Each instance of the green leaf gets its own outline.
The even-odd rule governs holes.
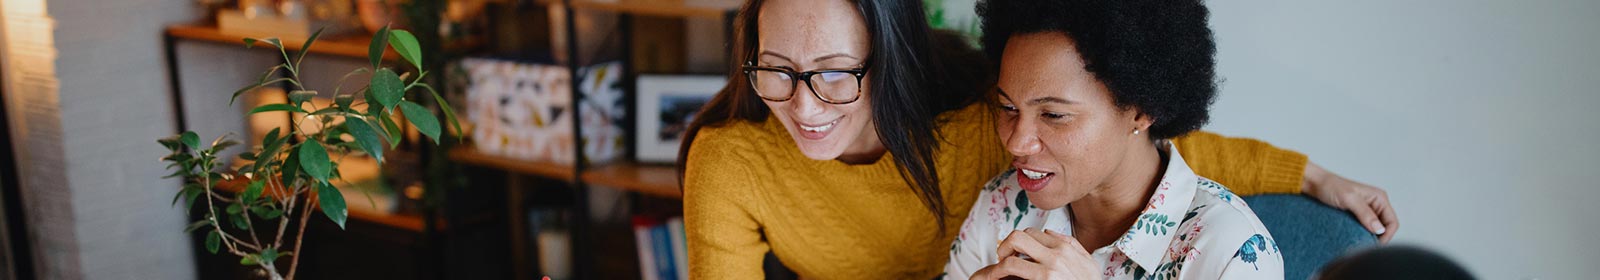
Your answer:
[[[403,101],[399,106],[406,119],[423,134],[433,140],[437,143],[441,128],[438,121],[431,111],[415,103],[407,101]]]
[[[187,188],[182,188],[184,189],[180,189],[180,191],[175,194],[170,204],[172,206],[176,206],[176,203],[183,197],[184,197],[188,190]],[[167,176],[167,177],[171,177],[172,175]]]
[[[390,110],[401,101],[405,90],[403,82],[394,71],[384,68],[375,72],[369,85],[369,90],[368,94],[385,110]]]
[[[185,229],[185,233],[189,233],[209,225],[212,223],[209,219],[202,219],[192,223]]]
[[[419,84],[430,93],[435,100],[437,105],[442,109],[449,123],[451,123],[459,137],[463,137],[465,134],[452,108],[439,93],[425,83]]]
[[[363,88],[362,92],[362,96],[366,104],[366,115],[375,116],[386,111],[384,109],[377,101],[376,94],[374,94],[369,81],[369,85]]]
[[[270,247],[262,250],[259,255],[261,263],[273,263],[278,256],[277,248]]]
[[[401,135],[403,132],[391,117],[386,113],[384,113],[379,115],[385,130],[389,138],[390,148],[396,148],[401,140]]]
[[[229,105],[232,105],[236,101],[237,97],[248,91],[262,86],[268,83],[268,78],[272,77],[280,69],[284,67],[283,63],[274,66],[260,76],[255,84],[246,86],[234,92],[230,100]],[[283,78],[278,80],[284,80]]]
[[[256,255],[250,254],[252,255],[247,255],[241,258],[240,263],[242,265],[257,265],[258,263],[256,259]]]
[[[260,198],[260,196],[264,190],[265,180],[255,180],[249,184],[242,194],[242,200],[247,204],[256,202],[255,201]]]
[[[278,48],[281,49],[283,48],[281,42],[278,38],[268,38],[264,39],[248,38],[244,38],[243,40],[247,48],[254,47],[256,43],[261,42],[265,42]]]
[[[416,37],[406,30],[390,30],[389,41],[390,46],[394,48],[398,54],[408,61],[417,69],[422,69],[421,58],[421,51]]]
[[[245,219],[248,218],[240,215],[229,215],[229,219],[236,228],[243,230],[249,229],[249,225]]]
[[[282,145],[284,139],[280,139],[279,134],[281,128],[273,128],[262,140],[264,144],[260,152],[256,153],[256,160],[269,162],[275,159]],[[253,171],[259,172],[259,170],[263,165],[257,164]]]
[[[312,99],[318,95],[318,92],[313,90],[296,90],[290,92],[288,96],[292,105],[298,106]]]
[[[213,154],[221,151],[233,146],[240,144],[240,142],[236,140],[228,139],[227,134],[217,137],[211,144],[211,148],[207,150]]]
[[[189,203],[186,207],[186,212],[192,209],[195,204],[197,204],[198,199],[196,199],[206,191],[198,188],[194,188],[188,190],[185,194],[186,199]]]
[[[254,108],[247,113],[252,114],[263,112],[278,111],[288,111],[302,113],[309,113],[301,108],[293,105],[277,103],[278,104],[270,104],[264,105]]]
[[[157,140],[159,143],[170,150],[175,151],[180,150],[181,145],[179,138],[182,135],[174,135],[166,137]]]
[[[354,99],[354,94],[337,94],[334,98],[335,104],[339,107],[349,109]]]
[[[195,132],[191,131],[187,131],[182,133],[180,137],[180,141],[187,147],[191,149],[199,149],[199,140],[198,136]]]
[[[306,54],[310,52],[310,49],[313,44],[320,36],[325,29],[326,28],[318,28],[303,44],[300,50],[297,55],[295,62],[296,68],[300,65],[300,61],[302,61]]]
[[[229,214],[238,214],[242,212],[243,211],[242,207],[238,204],[231,204],[226,208],[226,212]]]
[[[330,107],[326,107],[313,112],[309,113],[311,115],[318,115],[318,116],[341,112],[340,108],[331,106]]]
[[[326,182],[331,171],[331,163],[326,150],[319,142],[313,141],[307,141],[300,145],[298,152],[298,159],[300,167],[309,176],[321,182]]]
[[[276,209],[269,209],[265,211],[255,212],[264,219],[275,219],[280,217],[283,213],[283,211]]]
[[[339,190],[326,182],[319,182],[316,186],[316,191],[318,196],[319,206],[324,214],[343,229],[345,228],[345,223],[348,215],[345,200]]]
[[[210,253],[215,254],[219,251],[221,243],[221,236],[219,232],[214,230],[209,232],[206,238],[206,248]]]
[[[382,61],[383,55],[386,50],[385,45],[389,39],[388,39],[390,28],[386,26],[374,33],[374,36],[369,46],[369,59],[373,68],[378,68]]]
[[[297,178],[300,171],[300,161],[298,157],[298,150],[291,150],[283,162],[283,166],[281,169],[281,178],[283,186],[291,186],[295,183],[294,179]]]
[[[383,152],[385,148],[383,143],[375,129],[365,120],[354,118],[347,118],[345,123],[349,130],[349,132],[360,146],[362,150],[371,155],[381,163],[383,160]]]

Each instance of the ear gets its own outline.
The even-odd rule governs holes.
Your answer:
[[[1139,110],[1135,109],[1136,110],[1130,110],[1130,112],[1133,116],[1132,123],[1134,125],[1133,129],[1144,132],[1142,134],[1148,135],[1150,126],[1153,125],[1154,117],[1148,114],[1144,113]]]

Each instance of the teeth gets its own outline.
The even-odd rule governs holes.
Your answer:
[[[1050,174],[1045,172],[1038,172],[1030,170],[1024,169],[1019,169],[1026,177],[1030,179],[1035,180],[1041,179]]]
[[[819,132],[826,131],[832,128],[837,122],[837,119],[835,121],[823,126],[813,127],[809,126],[801,125],[802,129],[807,131],[814,132]]]

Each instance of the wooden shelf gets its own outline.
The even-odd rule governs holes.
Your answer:
[[[635,2],[598,2],[591,0],[571,0],[572,7],[576,10],[601,11],[639,15],[666,17],[696,17],[723,20],[729,12],[739,8],[738,6],[717,7],[713,6],[689,6],[679,3]],[[540,2],[549,5],[561,4],[560,0],[541,0]]]
[[[311,53],[358,58],[366,58],[373,35],[363,32],[342,34],[323,34],[312,47]],[[199,25],[175,25],[167,27],[166,34],[175,38],[231,44],[243,44],[245,38],[254,36],[249,36],[225,33],[215,26]],[[444,48],[448,51],[461,51],[473,49],[485,45],[485,41],[478,37],[470,37],[464,39],[448,42]],[[299,51],[307,38],[279,38],[286,51]],[[389,60],[399,59],[398,54],[392,51],[385,52],[384,59]],[[256,47],[273,48],[270,44],[263,42],[257,42]]]
[[[448,157],[452,160],[466,164],[504,170],[516,173],[538,176],[569,182],[573,182],[575,169],[571,166],[564,164],[530,161],[502,156],[479,153],[473,146],[460,146],[449,150]]]
[[[618,188],[666,198],[682,198],[682,193],[679,188],[677,170],[670,166],[643,165],[632,163],[617,163],[594,168],[583,173],[582,179],[591,184]]]
[[[581,180],[589,184],[613,187],[655,196],[670,198],[681,198],[682,194],[678,187],[676,170],[669,166],[644,165],[633,163],[615,163],[595,167],[583,173]],[[575,169],[571,166],[565,164],[531,161],[481,153],[471,146],[462,146],[450,150],[448,154],[451,159],[460,163],[504,170],[516,173],[532,175],[569,182],[573,181]]]

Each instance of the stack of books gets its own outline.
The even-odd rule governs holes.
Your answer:
[[[635,216],[633,222],[636,241],[641,270],[641,279],[648,280],[688,280],[686,241],[682,216],[663,219],[646,216]]]

